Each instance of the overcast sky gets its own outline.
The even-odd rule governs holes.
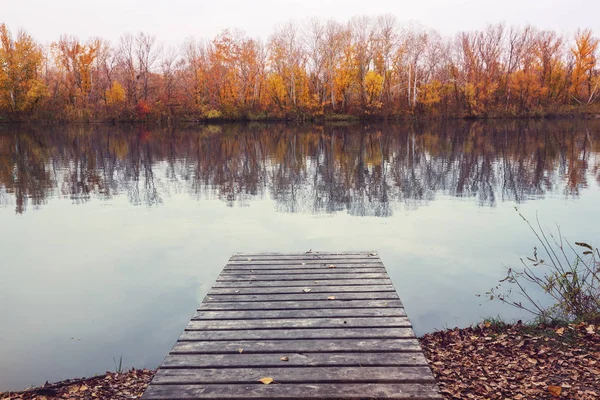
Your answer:
[[[293,19],[300,20],[316,16],[326,19],[333,18],[339,21],[345,21],[355,15],[376,15],[388,13],[395,15],[400,22],[407,21],[418,22],[428,28],[435,28],[443,34],[452,34],[458,31],[481,28],[488,23],[504,22],[509,25],[523,25],[529,23],[540,28],[557,30],[561,32],[572,33],[579,27],[593,29],[596,34],[600,34],[600,0],[370,0],[195,0],[0,0],[0,22],[6,23],[13,33],[23,27],[38,40],[44,43],[57,40],[61,34],[70,33],[85,41],[88,37],[99,36],[115,42],[122,33],[142,31],[156,35],[158,40],[166,44],[179,45],[186,37],[211,38],[226,28],[239,28],[252,37],[267,38],[277,23]]]

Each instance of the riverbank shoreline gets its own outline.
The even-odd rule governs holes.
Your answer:
[[[142,118],[96,118],[76,119],[52,118],[41,119],[37,118],[23,119],[19,118],[15,119],[0,116],[0,125],[23,124],[111,124],[120,125],[133,124],[137,125],[150,124],[211,124],[250,123],[312,123],[316,124],[333,123],[374,123],[378,122],[389,123],[439,121],[487,121],[550,120],[565,120],[576,119],[587,120],[600,119],[600,107],[592,106],[572,109],[537,113],[510,114],[502,113],[492,113],[476,115],[434,114],[337,114],[337,113],[318,115],[298,113],[283,116],[273,115],[248,115],[209,117],[203,116],[166,116]]]
[[[440,390],[445,399],[532,399],[573,398],[587,400],[600,398],[600,327],[586,323],[557,327],[524,325],[520,323],[508,324],[487,321],[473,327],[449,329],[424,335],[419,340],[439,385]],[[112,399],[118,400],[140,398],[156,370],[134,369],[122,373],[107,373],[96,377],[68,380],[18,392],[0,393],[1,400]]]

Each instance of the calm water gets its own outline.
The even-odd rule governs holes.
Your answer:
[[[567,238],[596,242],[600,236],[600,121],[478,123],[456,122],[425,125],[361,125],[343,126],[235,125],[150,129],[139,127],[85,126],[0,126],[0,390],[17,389],[44,382],[114,370],[113,358],[123,357],[125,367],[157,367],[233,252],[376,249],[385,263],[418,334],[447,327],[468,325],[487,316],[526,317],[513,309],[476,299],[502,277],[506,265],[517,265],[519,256],[528,255],[535,242],[513,208],[517,205],[525,215],[535,218],[536,211],[546,225],[560,224]]]

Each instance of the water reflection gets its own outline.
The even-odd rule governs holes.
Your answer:
[[[481,205],[494,206],[498,201],[512,200],[518,202],[557,193],[577,197],[588,185],[588,179],[600,180],[600,131],[598,121],[527,121],[514,121],[503,123],[465,122],[389,125],[295,126],[280,124],[258,124],[155,128],[96,125],[38,126],[5,126],[0,128],[0,203],[6,207],[12,206],[18,214],[42,206],[52,197],[64,197],[80,204],[94,198],[106,200],[124,194],[132,204],[153,206],[160,204],[173,193],[186,193],[196,198],[217,198],[231,205],[246,205],[254,199],[267,196],[275,200],[279,211],[322,213],[345,211],[352,215],[391,216],[396,202],[411,209],[431,201],[437,193],[474,198]]]

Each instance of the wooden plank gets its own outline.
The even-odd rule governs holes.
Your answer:
[[[217,354],[238,353],[242,348],[244,353],[303,352],[311,353],[318,352],[375,352],[394,351],[417,352],[421,351],[418,341],[414,339],[317,339],[309,340],[293,339],[291,340],[267,341],[254,341],[242,340],[213,342],[209,341],[191,341],[177,342],[172,349],[171,354]]]
[[[316,310],[312,309],[304,310],[257,310],[237,311],[233,310],[225,311],[209,311],[203,310],[197,311],[191,320],[224,320],[247,319],[293,319],[316,318],[329,318],[352,317],[356,318],[365,317],[406,317],[406,311],[402,308],[376,308],[372,309],[367,308],[363,309],[320,309]]]
[[[313,286],[308,288],[302,287],[263,287],[241,288],[237,289],[233,288],[212,288],[207,295],[233,295],[238,294],[242,295],[251,294],[284,294],[305,293],[303,289],[311,289],[310,293],[340,293],[344,292],[353,293],[361,293],[365,292],[369,293],[378,292],[395,292],[393,285],[366,285],[362,286]]]
[[[337,258],[333,259],[306,259],[284,260],[263,260],[241,261],[228,261],[227,266],[246,265],[299,265],[316,264],[318,265],[335,263],[354,264],[364,264],[374,262],[378,262],[379,260],[375,258],[347,259],[342,259]]]
[[[328,300],[327,296],[323,296],[323,300],[319,301],[288,301],[266,302],[222,302],[202,303],[199,310],[210,310],[214,311],[219,310],[277,310],[302,309],[323,309],[342,308],[346,309],[359,308],[389,308],[393,307],[402,308],[402,303],[398,300]]]
[[[294,255],[295,254],[264,255],[244,256],[238,255],[230,257],[230,261],[241,261],[245,262],[269,260],[324,260],[335,259],[344,260],[367,259],[365,260],[374,259],[378,259],[377,255],[372,255],[367,253],[351,254],[314,253],[302,254]]]
[[[287,275],[277,274],[246,274],[233,276],[226,274],[221,274],[217,280],[218,282],[231,281],[272,281],[277,280],[281,281],[294,280],[335,280],[346,279],[350,280],[373,279],[386,279],[389,277],[384,273],[327,273],[321,274],[312,273],[308,274],[291,274]]]
[[[282,256],[280,255],[289,256],[318,255],[368,255],[373,253],[377,254],[377,251],[373,250],[368,251],[348,251],[326,252],[317,251],[295,252],[289,252],[284,253],[280,252],[263,252],[259,253],[253,252],[237,252],[232,255],[232,257],[243,257],[266,256]]]
[[[323,265],[318,268],[300,269],[271,269],[267,270],[261,269],[227,269],[222,272],[220,276],[222,277],[226,276],[234,279],[238,275],[246,275],[250,273],[257,275],[287,275],[316,274],[346,274],[350,273],[354,274],[359,273],[371,273],[384,274],[386,273],[384,268],[364,268],[360,267],[348,269],[350,268],[331,268],[327,265]]]
[[[324,280],[308,280],[286,281],[281,280],[261,281],[217,281],[213,286],[213,288],[228,288],[251,287],[295,287],[300,286],[304,287],[323,286],[329,286],[331,285],[338,286],[342,285],[347,286],[385,285],[390,285],[392,281],[388,278],[383,279],[346,279]]]
[[[251,263],[246,264],[226,265],[223,270],[225,272],[243,270],[277,270],[275,271],[284,270],[307,269],[320,269],[328,267],[328,265],[335,265],[336,269],[350,269],[355,270],[359,268],[385,268],[382,263],[372,262],[366,263],[337,263],[333,264],[331,263],[306,263],[284,264],[274,265],[270,264],[264,265],[251,264]]]
[[[153,384],[212,384],[227,383],[234,384],[255,383],[263,377],[272,377],[278,384],[301,383],[309,383],[313,384],[326,383],[435,383],[428,366],[418,367],[368,367],[353,366],[332,368],[326,367],[301,367],[237,368],[202,369],[162,369],[157,372],[153,380]]]
[[[376,338],[415,338],[412,328],[377,328],[369,327],[367,328],[349,328],[333,329],[329,328],[305,329],[289,329],[235,330],[207,331],[184,331],[178,341],[197,341],[201,340],[220,341],[243,340],[263,340],[286,339],[347,339]]]
[[[349,293],[345,292],[339,293],[312,293],[312,291],[295,294],[255,294],[243,295],[239,294],[229,295],[224,295],[212,294],[205,297],[204,301],[208,303],[215,302],[256,302],[293,301],[299,301],[320,300],[325,299],[330,296],[334,296],[338,300],[399,300],[398,295],[394,292],[375,292]]]
[[[251,354],[238,353],[234,354],[168,355],[160,368],[219,368],[242,367],[283,367],[294,366],[317,367],[352,366],[427,366],[428,362],[422,353],[391,352],[381,353],[365,353],[348,352],[344,353],[285,353]],[[287,357],[288,361],[282,362],[281,357]]]
[[[176,399],[180,400],[195,399],[311,399],[322,399],[326,398],[335,399],[410,399],[414,400],[435,399],[442,399],[435,384],[388,384],[366,383],[340,383],[336,384],[272,384],[268,385],[258,384],[224,384],[202,385],[150,385],[144,394],[143,399],[154,400],[163,400]]]
[[[338,328],[361,327],[410,327],[410,323],[407,317],[363,317],[355,318],[350,317],[330,318],[299,318],[277,319],[249,319],[213,320],[208,319],[204,320],[193,320],[188,323],[186,330],[205,330],[234,329],[262,329],[279,328],[277,329],[292,328],[296,329],[305,328]]]

